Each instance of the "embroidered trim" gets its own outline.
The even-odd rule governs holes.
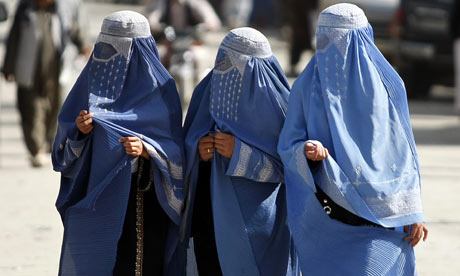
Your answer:
[[[410,214],[419,213],[423,212],[420,194],[420,189],[414,189],[407,191],[401,191],[395,194],[389,196],[385,196],[370,198],[364,198],[365,202],[373,212],[373,213],[378,219],[385,218],[385,219],[398,217]]]
[[[174,190],[172,189],[170,184],[168,180],[164,174],[161,174],[162,178],[162,182],[165,193],[166,196],[168,201],[168,204],[179,216],[181,213],[183,205],[183,201],[179,199],[175,196]]]
[[[135,276],[142,276],[143,260],[144,246],[144,192],[137,190],[136,197],[136,249],[135,272]]]
[[[131,48],[133,40],[132,38],[122,37],[118,37],[100,33],[98,36],[95,44],[102,42],[112,45],[116,50],[119,54],[123,55],[127,60],[127,63],[129,63],[130,57]],[[103,62],[107,62],[115,58],[118,55],[115,55],[105,60],[96,58],[93,54],[93,59]]]
[[[262,182],[266,182],[272,177],[273,173],[273,165],[272,163],[267,157],[263,156],[263,165],[264,163],[262,170],[260,170],[259,174],[258,181]]]
[[[383,184],[395,182],[405,178],[415,176],[413,175],[418,175],[417,171],[416,173],[408,174],[404,174],[399,177],[383,181],[366,181],[364,182],[357,180],[353,182],[354,185],[371,184]]]
[[[227,73],[233,69],[233,68],[237,68],[237,69],[241,76],[243,76],[248,61],[250,57],[250,55],[244,54],[236,51],[232,49],[225,46],[220,46],[219,49],[224,51],[225,53],[226,58],[230,63],[232,65],[225,70],[222,69],[225,67],[215,67],[214,70],[217,74],[223,74]]]
[[[147,143],[144,143],[149,154],[150,155],[161,163],[161,165],[167,168],[167,171],[171,177],[178,180],[182,180],[183,178],[183,170],[182,166],[176,163],[169,161],[157,151],[154,147]]]
[[[233,175],[236,176],[245,176],[247,172],[248,165],[250,157],[252,153],[252,148],[242,142],[240,144],[240,148],[239,159]]]
[[[152,185],[153,179],[153,173],[151,168],[149,165],[149,181],[145,188],[141,188],[140,184],[143,173],[144,167],[144,159],[140,157],[139,161],[139,166],[137,174],[138,175],[137,179],[136,204],[136,250],[135,273],[136,276],[143,276],[144,239],[144,192],[150,190]]]

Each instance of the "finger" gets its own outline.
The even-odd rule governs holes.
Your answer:
[[[142,144],[140,142],[134,141],[136,142],[127,141],[123,143],[125,147],[129,147],[135,149],[140,149],[142,148]]]
[[[213,143],[214,141],[214,137],[210,136],[206,136],[202,137],[199,141],[199,143]]]
[[[94,115],[94,113],[90,113],[88,114],[80,116],[84,119],[82,120],[86,120],[92,118]]]
[[[317,156],[317,160],[322,160],[324,153],[324,149],[320,147],[319,146]]]
[[[205,142],[207,143],[203,143],[199,144],[199,148],[212,148],[214,147],[214,143],[210,142]]]
[[[88,125],[86,126],[82,126],[81,129],[88,131],[93,129],[93,126],[92,125]]]
[[[216,138],[214,145],[215,143],[216,148],[218,146],[216,145],[223,146],[224,146],[228,144],[229,142],[226,140],[217,140]]]
[[[414,234],[415,233],[414,226],[410,231],[410,233],[403,239],[406,240],[410,240],[414,238],[415,237]]]
[[[404,240],[410,240],[414,238],[414,235],[413,237],[414,230],[412,229],[410,233],[404,237]]]
[[[225,156],[226,156],[226,151],[224,149],[220,149],[216,148],[216,150],[220,155]]]
[[[325,149],[325,158],[328,158],[329,157],[329,153],[327,148],[323,148]]]
[[[321,157],[320,155],[322,161],[324,159],[327,157],[326,150],[323,146],[321,153]]]
[[[220,132],[217,132],[214,137],[217,140],[222,140],[229,139],[232,135]]]
[[[139,152],[141,151],[140,147],[136,146],[131,146],[133,145],[129,146],[130,145],[126,146],[125,144],[125,150],[133,152]]]
[[[419,237],[416,238],[409,242],[409,246],[416,246],[419,242],[421,238]]]
[[[418,227],[416,231],[412,231],[414,232],[414,237],[409,243],[410,246],[414,246],[418,244],[418,243],[422,237],[422,233],[419,232],[421,232],[419,228]]]
[[[314,158],[315,152],[307,152],[306,156],[307,154],[307,159],[309,159],[315,161]]]
[[[215,141],[216,146],[217,144],[222,145],[228,146],[234,144],[234,140],[232,136],[231,136],[229,137],[227,138],[229,139],[216,139]]]
[[[316,147],[313,143],[308,142],[305,146],[306,150],[310,151],[314,151]]]
[[[200,156],[202,160],[206,161],[213,157],[214,155],[214,151],[206,152],[208,151],[202,151],[201,153],[200,151]]]
[[[414,224],[410,230],[409,236],[408,234],[405,239],[408,240],[415,239],[417,237],[419,230],[419,228],[417,224]]]
[[[213,158],[214,157],[214,153],[212,151],[211,153],[203,155],[205,157],[201,159],[205,160],[203,161],[207,161]]]
[[[119,140],[119,142],[123,142],[121,143],[128,142],[134,142],[136,141],[140,142],[140,138],[133,136],[130,136],[126,137],[121,137]]]
[[[316,161],[318,160],[319,152],[319,148],[316,148],[316,152],[315,150],[313,160]]]
[[[130,136],[126,137],[127,139],[127,141],[134,142],[139,142],[142,140],[138,137],[134,136]]]
[[[89,113],[88,112],[87,110],[81,110],[79,114],[81,116],[83,116]]]
[[[85,120],[80,123],[80,125],[87,126],[92,124],[93,120],[91,119],[87,119],[89,120]]]
[[[226,150],[230,147],[226,144],[215,144],[215,148],[218,150]]]
[[[200,149],[200,154],[204,156],[205,155],[212,153],[214,150],[209,148],[205,148],[201,150]]]
[[[423,241],[426,241],[428,237],[428,230],[424,225],[423,229],[424,237],[423,236]]]

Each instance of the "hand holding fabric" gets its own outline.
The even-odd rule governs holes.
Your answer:
[[[307,159],[309,159],[313,161],[320,161],[327,158],[329,155],[327,148],[323,147],[323,146],[320,142],[316,141],[313,143],[308,141],[305,145],[305,152]]]
[[[218,153],[227,158],[231,158],[233,153],[235,142],[235,138],[233,135],[220,132],[217,132],[215,136],[214,135],[215,141],[215,147]]]
[[[416,223],[411,225],[411,227],[408,225],[404,226],[404,231],[405,233],[409,233],[404,239],[405,240],[410,240],[409,245],[415,247],[422,238],[423,236],[423,241],[427,241],[426,240],[428,236],[428,230],[424,223]],[[410,234],[409,231],[409,229],[410,230]]]
[[[214,147],[215,149],[214,142],[214,138],[211,134],[207,134],[209,135],[202,137],[199,141],[198,146],[200,158],[200,160],[204,161],[208,161],[213,158],[214,154]]]
[[[141,156],[147,159],[150,159],[150,156],[143,145],[142,141],[139,137],[131,136],[129,137],[123,137],[119,139],[119,142],[123,143],[123,145],[125,148],[126,154],[131,155],[135,157]]]
[[[93,128],[93,126],[92,121],[93,123],[92,117],[95,115],[92,113],[88,113],[88,111],[86,110],[81,110],[75,121],[77,126],[80,131],[81,132],[86,135],[87,134],[91,132]]]

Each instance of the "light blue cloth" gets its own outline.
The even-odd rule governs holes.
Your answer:
[[[173,260],[177,255],[178,234],[183,204],[183,159],[182,112],[178,95],[173,79],[160,63],[156,46],[145,17],[133,12],[123,11],[106,17],[92,56],[68,96],[60,112],[58,131],[53,148],[52,158],[54,169],[61,172],[61,187],[56,205],[64,223],[64,234],[59,273],[61,275],[111,275],[116,260],[117,246],[122,231],[131,184],[131,161],[133,157],[126,154],[122,143],[117,140],[122,137],[133,136],[140,137],[151,156],[155,191],[160,204],[172,222],[166,248],[165,275],[178,275],[180,267],[174,267]],[[84,138],[80,137],[75,120],[81,110],[88,110],[94,113],[93,121],[94,129]]]
[[[351,4],[337,4],[321,12],[317,34],[317,52],[293,86],[289,101],[289,110],[280,138],[278,149],[285,166],[289,222],[299,254],[302,270],[305,275],[398,275],[375,269],[371,259],[377,258],[390,270],[398,266],[404,271],[403,275],[413,275],[412,258],[399,259],[400,254],[411,255],[412,249],[403,242],[377,254],[364,254],[382,241],[404,237],[401,233],[370,228],[354,227],[321,219],[327,223],[314,222],[322,209],[309,201],[316,190],[315,183],[337,203],[352,213],[385,227],[398,227],[424,221],[421,203],[421,190],[418,160],[410,122],[405,90],[402,80],[381,54],[373,42],[372,29],[361,9]],[[309,169],[304,148],[307,140],[318,140],[329,150],[330,156],[321,162],[313,169]],[[360,254],[366,258],[349,259],[344,257],[342,262],[332,265],[329,259],[340,256]],[[337,229],[336,233],[318,241],[319,230],[323,233],[332,232]],[[355,266],[358,272],[346,274],[343,266]],[[324,245],[324,250],[315,251],[313,244]],[[362,267],[369,267],[365,274],[358,273]],[[363,242],[362,232],[367,235]],[[361,246],[350,247],[355,243]],[[335,248],[327,250],[330,245]],[[349,242],[343,243],[343,238]]]
[[[289,85],[283,71],[272,53],[267,39],[259,32],[250,28],[233,29],[224,39],[218,51],[215,67],[195,89],[184,126],[186,133],[186,153],[187,161],[186,178],[188,182],[187,204],[184,216],[183,235],[187,244],[189,235],[196,189],[199,163],[198,142],[200,138],[215,130],[235,135],[235,144],[232,158],[228,159],[215,152],[212,161],[211,184],[211,196],[215,235],[219,260],[224,275],[299,275],[296,255],[288,227],[282,164],[276,149],[279,133],[283,125],[289,90]]]

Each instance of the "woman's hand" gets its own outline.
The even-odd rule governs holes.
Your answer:
[[[215,139],[215,147],[218,153],[223,156],[227,158],[231,158],[233,153],[235,141],[235,137],[233,135],[220,132],[217,132],[214,137]]]
[[[144,147],[142,141],[139,137],[132,136],[130,137],[124,137],[119,139],[119,142],[123,143],[123,145],[125,148],[126,154],[131,155],[135,157],[141,156],[147,159],[150,159],[150,156]]]
[[[313,143],[309,142],[308,141],[305,145],[305,152],[307,159],[309,159],[313,161],[320,161],[327,158],[329,155],[327,148],[323,147],[323,145],[319,142]]]
[[[428,236],[428,230],[424,223],[419,222],[421,223],[416,223],[411,225],[411,227],[408,225],[404,226],[404,231],[405,233],[409,233],[404,239],[405,240],[410,240],[409,245],[415,247],[422,238],[423,236],[423,241],[427,241],[426,240]],[[409,232],[409,228],[411,230],[410,233]]]
[[[94,114],[93,113],[89,113],[89,115],[87,110],[81,110],[75,121],[77,126],[77,127],[81,133],[85,134],[85,135],[91,132],[94,126],[92,125],[93,120],[92,118]]]
[[[202,161],[208,161],[213,158],[214,154],[214,147],[215,149],[214,142],[214,138],[210,132],[208,135],[203,137],[199,140],[198,147],[201,162]]]

